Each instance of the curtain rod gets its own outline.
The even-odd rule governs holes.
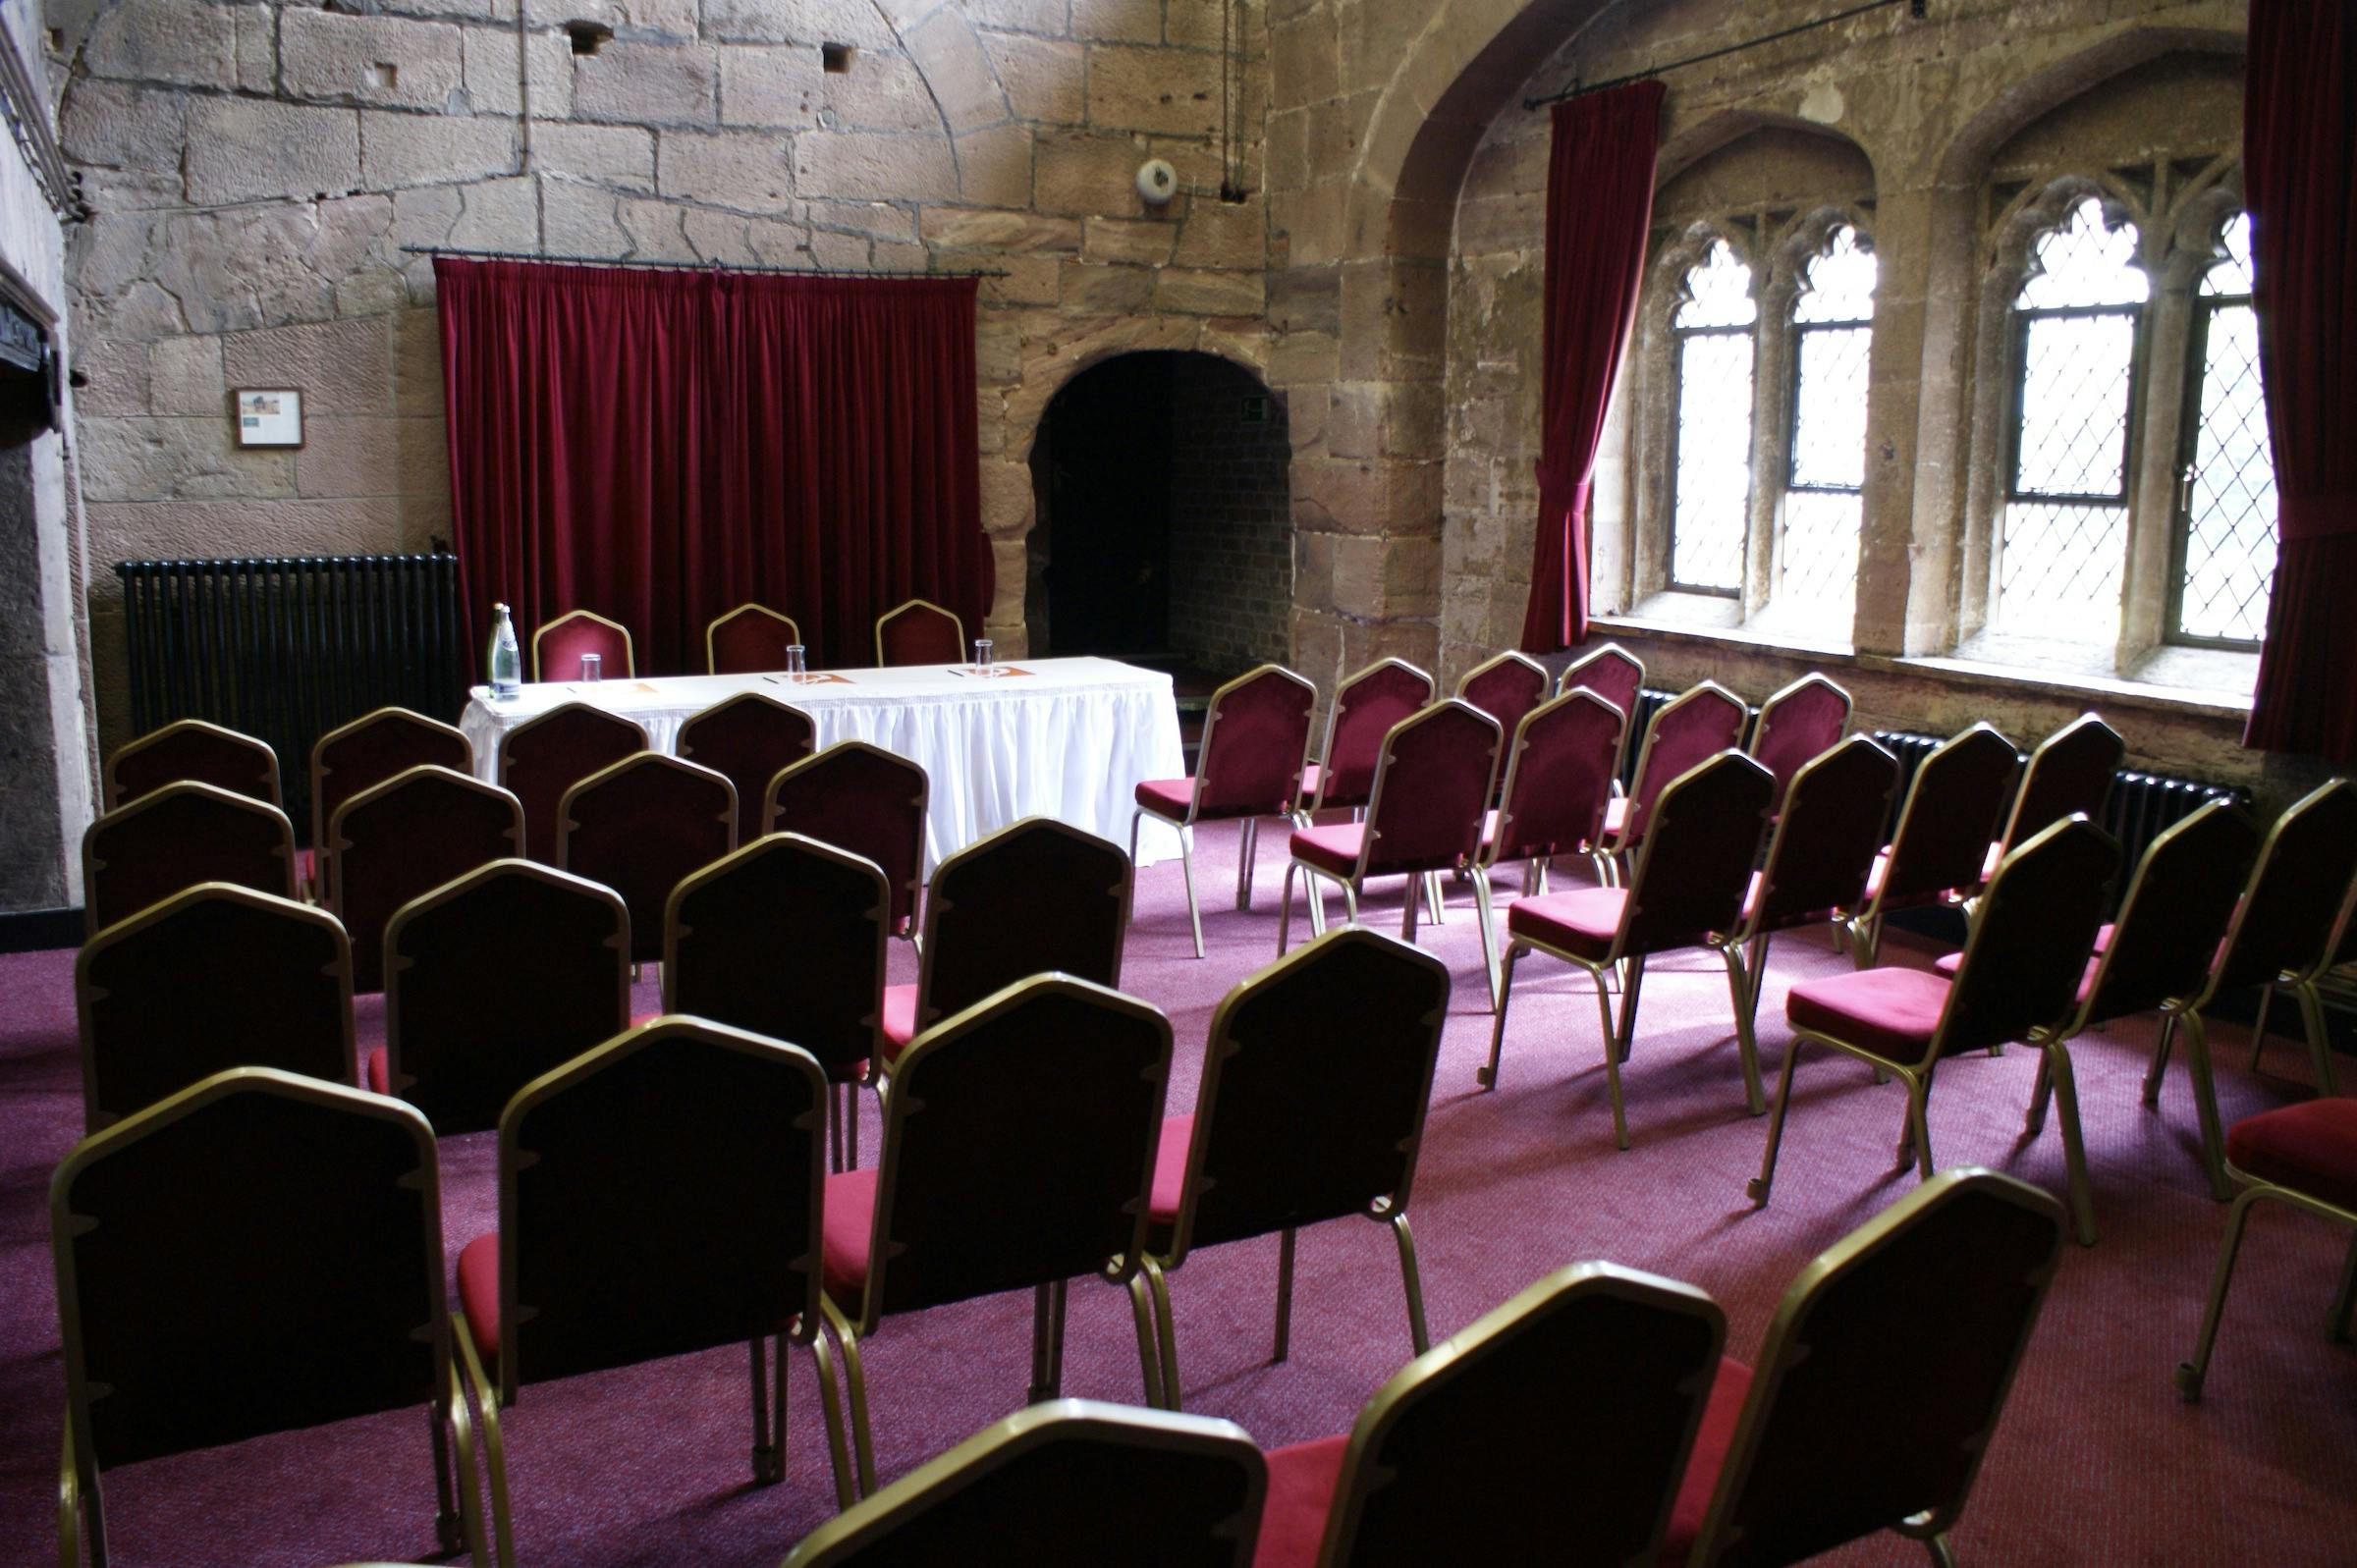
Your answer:
[[[631,268],[671,268],[687,270],[818,276],[943,279],[963,277],[990,278],[1010,276],[1005,270],[995,269],[944,272],[830,267],[643,258],[635,259],[427,245],[404,244],[403,253],[483,259],[501,259],[548,263]]]
[[[1663,74],[1759,47],[1893,5],[1902,0],[1867,0],[1863,3],[1825,17],[1793,25],[1764,35],[1594,83],[1584,83],[1575,80],[1572,85],[1553,93],[1525,98],[1524,109],[1535,109],[1653,78]],[[1926,17],[1926,0],[1905,0],[1914,19]]]

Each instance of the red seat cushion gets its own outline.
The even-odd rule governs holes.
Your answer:
[[[1683,1564],[1702,1527],[1752,1379],[1752,1368],[1730,1357],[1723,1359],[1709,1394],[1686,1470],[1675,1497],[1661,1560],[1664,1564]]]
[[[1952,977],[1960,970],[1963,956],[1962,949],[1943,954],[1935,959],[1934,966],[1939,973]]]
[[[888,985],[884,990],[881,1011],[881,1025],[885,1040],[885,1059],[889,1063],[897,1060],[902,1051],[916,1034],[917,985]]]
[[[1299,800],[1304,810],[1314,801],[1322,779],[1322,768],[1317,762],[1304,765],[1300,780]]]
[[[498,1232],[494,1231],[472,1240],[459,1254],[456,1269],[458,1294],[472,1340],[480,1356],[495,1367],[500,1345],[499,1262]]]
[[[1307,1568],[1316,1562],[1347,1446],[1347,1435],[1338,1435],[1279,1448],[1266,1454],[1268,1484],[1252,1568]]]
[[[1627,820],[1630,802],[1627,796],[1615,795],[1609,801],[1606,812],[1604,830],[1606,836],[1617,836],[1624,830]]]
[[[2083,972],[2076,999],[2084,1002],[2092,987],[2101,959],[2103,949],[2100,940],[2095,958],[2091,957]],[[1953,978],[1961,969],[1963,953],[1959,950],[1938,956],[1934,962],[1936,970],[1943,975]],[[2107,940],[2112,928],[2105,925],[2100,932],[2100,937]]]
[[[1293,857],[1339,877],[1347,878],[1356,870],[1364,830],[1363,824],[1346,823],[1295,831],[1290,835],[1289,851]]]
[[[1193,783],[1191,779],[1141,781],[1134,788],[1134,803],[1150,812],[1174,820],[1185,819],[1192,798]]]
[[[1865,896],[1869,901],[1879,893],[1887,875],[1891,854],[1890,846],[1885,846],[1876,856],[1870,868],[1865,890]]]
[[[1794,985],[1787,997],[1786,1015],[1792,1026],[1830,1036],[1897,1061],[1912,1061],[1925,1054],[1951,986],[1946,976],[1903,966],[1885,966]]]
[[[1166,1118],[1163,1124],[1152,1184],[1149,1217],[1155,1226],[1166,1226],[1174,1222],[1181,1206],[1185,1162],[1193,1131],[1194,1115],[1190,1112]]]
[[[1606,957],[1620,927],[1627,890],[1592,888],[1512,900],[1508,908],[1507,926],[1509,937],[1539,943],[1553,949],[1599,962]]]
[[[2226,1159],[2237,1168],[2257,1178],[2346,1209],[2357,1209],[2357,1098],[2323,1098],[2289,1106],[2239,1120],[2230,1128],[2226,1141]]]
[[[1741,908],[1740,919],[1747,923],[1756,912],[1760,894],[1764,882],[1764,873],[1756,870],[1750,875]]]
[[[389,1053],[387,1048],[379,1047],[370,1052],[365,1062],[366,1087],[372,1092],[382,1095],[389,1095]]]
[[[297,850],[298,894],[307,896],[318,892],[316,880],[317,873],[315,850],[306,847]]]
[[[857,1316],[869,1271],[869,1256],[879,1169],[870,1167],[828,1176],[825,1189],[822,1229],[822,1277],[825,1290],[846,1312]]]

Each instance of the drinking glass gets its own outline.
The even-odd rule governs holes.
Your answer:
[[[580,680],[585,683],[602,681],[602,655],[594,653],[585,653],[580,656]]]
[[[978,676],[989,676],[996,675],[994,661],[994,641],[989,638],[977,638],[973,644],[973,667]]]
[[[792,682],[800,683],[806,678],[806,648],[802,643],[789,644],[785,650],[787,676]]]

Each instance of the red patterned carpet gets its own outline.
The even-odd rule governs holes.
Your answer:
[[[2152,1031],[2141,1021],[2084,1041],[2076,1054],[2103,1241],[2069,1253],[1955,1542],[1969,1564],[2345,1564],[2357,1559],[2357,1352],[2321,1336],[2346,1236],[2272,1206],[2255,1217],[2204,1404],[2180,1403],[2170,1370],[2189,1351],[2225,1212],[2205,1196],[2181,1071],[2154,1115],[2136,1098]],[[1727,1309],[1730,1351],[1756,1349],[1777,1297],[1806,1259],[1913,1184],[1889,1172],[1903,1099],[1853,1063],[1805,1055],[1773,1207],[1754,1215],[1744,1196],[1766,1127],[1743,1114],[1723,970],[1712,954],[1674,955],[1650,966],[1627,1090],[1633,1150],[1614,1151],[1592,1002],[1584,980],[1541,958],[1521,966],[1500,1093],[1475,1088],[1490,1030],[1469,898],[1458,895],[1448,924],[1425,940],[1452,964],[1457,984],[1412,1212],[1435,1337],[1453,1332],[1549,1269],[1600,1257],[1697,1282]],[[520,1551],[529,1564],[771,1564],[834,1507],[809,1360],[795,1365],[787,1484],[749,1488],[744,1355],[736,1349],[527,1390],[508,1421]],[[423,1417],[404,1414],[132,1467],[108,1478],[109,1536],[121,1564],[293,1564],[423,1556],[432,1549],[432,1492]],[[45,1218],[48,1176],[81,1126],[68,952],[0,957],[0,1563],[52,1562],[62,1380]],[[1233,1419],[1268,1447],[1336,1432],[1410,1351],[1393,1246],[1375,1225],[1338,1221],[1303,1236],[1290,1361],[1268,1367],[1275,1239],[1199,1254],[1174,1279],[1188,1409]],[[1026,1293],[887,1322],[868,1361],[882,1475],[895,1476],[1018,1405],[1027,1379],[1030,1301]],[[1210,829],[1201,847],[1209,959],[1192,960],[1177,864],[1140,875],[1126,987],[1171,1012],[1179,1046],[1171,1108],[1190,1106],[1209,1013],[1226,988],[1273,956],[1279,865],[1265,851],[1254,911],[1232,910],[1233,832]],[[2017,1050],[1944,1066],[1930,1113],[1939,1160],[1998,1166],[2060,1192],[2058,1137],[2018,1142],[2035,1057]],[[1125,1297],[1083,1281],[1073,1285],[1066,1391],[1134,1403],[1140,1388]],[[450,1253],[492,1225],[493,1142],[488,1134],[445,1144],[443,1174]],[[2305,1054],[2278,1041],[2260,1078],[2242,1071],[2243,1036],[2220,1028],[2220,1092],[2229,1120],[2305,1093]],[[1847,964],[1815,935],[1780,942],[1762,1012],[1763,1052],[1781,1060],[1785,986]],[[1920,1547],[1887,1537],[1836,1555],[1843,1563],[1921,1562]],[[1892,1359],[1939,1356],[1944,1325],[1929,1322]],[[1397,888],[1370,899],[1369,919],[1397,930]],[[360,1013],[363,1048],[382,1033],[372,998]]]

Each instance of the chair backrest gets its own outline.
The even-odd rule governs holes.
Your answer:
[[[343,922],[353,944],[355,991],[365,994],[383,989],[386,924],[404,904],[486,863],[521,853],[525,828],[521,805],[511,793],[450,770],[430,766],[411,769],[348,800],[331,821],[332,873],[327,905]]]
[[[2039,831],[2077,812],[2100,822],[2125,749],[2124,739],[2098,716],[2089,712],[2067,724],[2039,743],[2030,756],[2001,840],[2005,851],[2025,842]]]
[[[796,1316],[803,1334],[816,1332],[828,1082],[817,1061],[798,1048],[699,1019],[665,1015],[578,1055],[521,1087],[499,1119],[500,1380],[506,1398],[520,1385],[761,1338]]]
[[[1118,990],[1132,889],[1132,866],[1122,846],[1051,818],[1030,816],[985,837],[943,861],[933,875],[925,906],[917,1022],[919,1029],[1033,975],[1059,972]]]
[[[1543,666],[1522,653],[1510,650],[1499,653],[1466,673],[1458,681],[1453,695],[1494,718],[1505,734],[1512,735],[1521,719],[1552,695],[1550,679]]]
[[[1841,741],[1853,708],[1849,692],[1821,675],[1812,673],[1777,690],[1761,705],[1749,751],[1777,780],[1777,809],[1781,809],[1783,794],[1801,766]]]
[[[2085,1005],[2082,1021],[2093,1022],[2143,1012],[2171,1000],[2189,1001],[2204,991],[2258,849],[2261,835],[2249,816],[2223,799],[2212,799],[2155,839],[2137,867]]]
[[[1912,1536],[1948,1530],[1964,1506],[2058,1264],[2063,1230],[2062,1209],[2052,1197],[2013,1178],[1960,1166],[1940,1172],[1806,1265],[1779,1304],[1690,1561],[1695,1566],[1789,1564],[1905,1521]]]
[[[1644,669],[1642,662],[1616,643],[1607,642],[1566,666],[1558,678],[1557,692],[1566,692],[1583,687],[1618,708],[1626,719],[1633,721],[1637,699],[1643,684]]]
[[[708,671],[712,675],[746,674],[784,670],[786,666],[785,648],[803,643],[797,623],[791,618],[757,603],[747,603],[712,621],[706,628]]]
[[[93,934],[186,889],[206,882],[224,882],[288,898],[297,895],[293,825],[276,806],[203,783],[178,783],[159,788],[94,819],[82,838],[85,931]]]
[[[558,867],[618,891],[630,911],[633,959],[652,962],[661,956],[665,911],[673,891],[684,878],[731,852],[737,841],[738,796],[726,776],[665,754],[643,750],[594,773],[566,790],[559,807]]]
[[[796,833],[766,836],[687,878],[675,890],[666,913],[662,975],[663,1006],[794,1044],[807,1050],[838,1082],[880,1055],[890,896],[884,873],[872,860]]]
[[[2121,856],[2115,839],[2077,814],[2041,832],[2001,860],[1972,917],[1961,958],[1926,1059],[2025,1039],[2033,1030],[2055,1026],[2073,1012]]]
[[[1892,836],[1889,859],[1877,895],[1878,907],[1896,908],[1927,901],[1952,890],[1969,890],[1978,884],[2000,816],[2020,768],[2020,757],[2010,741],[1987,723],[1976,723],[1935,749],[1917,768]]]
[[[2288,808],[2270,831],[2227,936],[2226,950],[2210,987],[2209,996],[2239,987],[2271,982],[2283,973],[2304,974],[2325,960],[2338,935],[2337,919],[2357,879],[2357,785],[2335,777]]]
[[[1484,865],[1573,852],[1599,838],[1617,776],[1627,722],[1619,709],[1591,690],[1573,687],[1531,711],[1517,727],[1507,747],[1497,826],[1484,844]]]
[[[388,1089],[425,1111],[438,1133],[448,1135],[495,1127],[509,1099],[524,1084],[627,1029],[630,1015],[629,919],[620,897],[608,888],[525,860],[505,857],[483,865],[406,903],[393,915],[383,939],[390,966],[385,982]]]
[[[1645,733],[1619,838],[1621,844],[1634,843],[1647,833],[1658,799],[1671,783],[1718,752],[1738,748],[1750,713],[1740,698],[1717,683],[1705,679],[1658,709]]]
[[[221,883],[203,883],[106,928],[83,945],[76,958],[75,981],[86,1131],[96,1131],[219,1070],[239,1066],[268,1066],[349,1085],[356,1080],[350,946],[341,923],[317,907]]]
[[[534,681],[573,681],[580,676],[579,659],[592,653],[601,657],[601,677],[635,678],[632,637],[625,625],[586,610],[574,610],[538,627],[533,638]]]
[[[1654,820],[1629,882],[1619,942],[1627,953],[1644,953],[1699,944],[1707,935],[1735,933],[1775,787],[1767,769],[1743,753],[1729,749],[1705,760],[1661,791]]]
[[[1385,658],[1346,678],[1337,690],[1329,717],[1319,769],[1319,785],[1313,805],[1319,808],[1358,807],[1369,803],[1384,740],[1395,724],[1432,704],[1436,688],[1431,676],[1400,659]]]
[[[377,1096],[272,1069],[239,1068],[216,1074],[82,1141],[63,1161],[51,1185],[49,1207],[69,1404],[78,1467],[89,1481],[100,1469],[438,1400],[452,1383],[433,1132],[416,1110]]]
[[[275,751],[262,740],[201,720],[186,719],[163,726],[121,746],[109,760],[104,778],[104,797],[108,810],[119,808],[170,784],[185,782],[202,783],[275,806],[282,806],[281,783]]]
[[[323,734],[312,747],[310,763],[311,835],[315,857],[314,882],[324,888],[327,876],[324,864],[329,826],[337,809],[352,796],[414,766],[435,765],[461,773],[473,772],[472,744],[461,730],[401,707],[385,706]]]
[[[1140,1259],[1172,1046],[1171,1025],[1154,1006],[1083,981],[1050,975],[1022,982],[918,1035],[897,1059],[888,1100],[861,1329],[870,1331],[884,1315],[1111,1271],[1125,1280]]]
[[[1069,1399],[1033,1405],[991,1426],[816,1528],[788,1553],[784,1568],[894,1568],[924,1563],[1123,1564],[1126,1568],[1250,1568],[1266,1487],[1266,1463],[1248,1435],[1229,1421]]]
[[[497,773],[498,784],[516,796],[522,809],[525,833],[520,851],[544,864],[556,865],[563,796],[574,784],[611,764],[647,748],[648,736],[642,726],[584,703],[569,702],[517,726],[500,740]]]
[[[1194,1245],[1210,1245],[1363,1212],[1382,1200],[1402,1211],[1408,1202],[1451,989],[1449,969],[1434,955],[1361,926],[1330,931],[1240,982],[1219,1004],[1211,1024],[1187,1159],[1185,1186],[1169,1255],[1176,1263]]]
[[[689,717],[681,727],[676,741],[676,755],[726,776],[737,790],[740,838],[748,839],[756,836],[768,784],[778,773],[815,751],[815,724],[808,713],[760,692],[747,691],[726,699]]]
[[[1583,1263],[1547,1275],[1400,1370],[1361,1409],[1343,1454],[1318,1561],[1325,1568],[1381,1563],[1656,1562],[1725,1344],[1725,1316],[1709,1296],[1692,1286],[1605,1263]],[[1568,1550],[1566,1530],[1576,1531],[1577,1550]]]
[[[762,817],[764,835],[790,831],[836,845],[875,862],[885,872],[891,892],[891,921],[896,935],[911,929],[923,866],[930,781],[919,764],[863,741],[846,739],[781,771],[767,786]]]
[[[878,617],[874,629],[878,666],[932,664],[957,665],[968,661],[962,622],[954,612],[926,600],[916,597]]]
[[[1503,737],[1495,719],[1459,699],[1448,699],[1399,721],[1384,738],[1361,844],[1359,876],[1402,870],[1445,869],[1478,859],[1487,810],[1492,800]]]
[[[1781,801],[1749,924],[1754,931],[1770,932],[1842,910],[1860,909],[1897,780],[1897,759],[1866,735],[1852,735],[1801,765],[1788,780],[1780,781]],[[1772,794],[1772,812],[1780,797]]]
[[[1311,682],[1284,667],[1266,663],[1215,690],[1206,716],[1194,786],[1193,811],[1202,817],[1285,815],[1296,808],[1317,693]]]

